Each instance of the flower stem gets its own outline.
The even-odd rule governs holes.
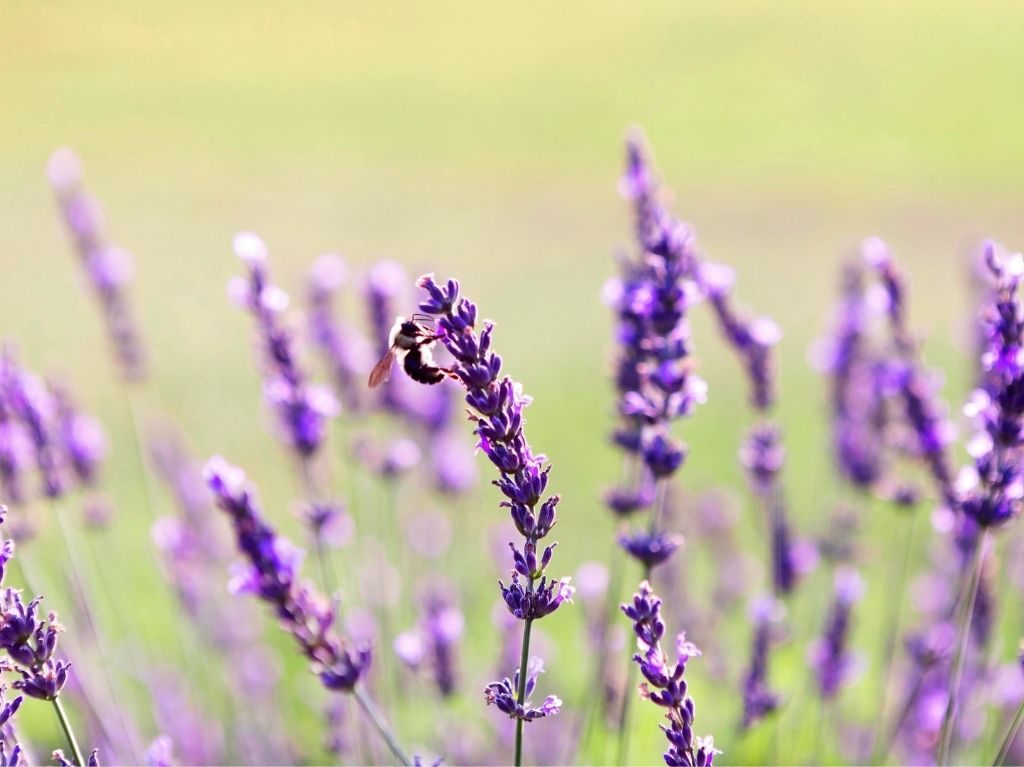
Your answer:
[[[73,756],[76,764],[80,767],[85,767],[85,762],[71,726],[59,697],[55,697],[52,701],[56,714]]]
[[[982,567],[984,562],[984,551],[987,540],[987,530],[984,530],[979,538],[973,553],[966,593],[963,596],[958,624],[958,633],[950,681],[949,694],[942,725],[936,763],[942,767],[947,765],[951,749],[956,711],[966,657],[966,651]]]
[[[905,535],[903,554],[898,576],[895,582],[895,598],[892,602],[892,609],[886,623],[888,627],[881,657],[885,666],[882,681],[881,699],[879,709],[879,722],[874,735],[871,764],[879,764],[885,755],[879,752],[885,745],[882,735],[887,718],[897,639],[902,621],[905,601],[904,594],[910,561],[912,553],[917,519],[918,515],[916,509],[910,509],[911,517]]]
[[[397,741],[395,736],[384,722],[380,713],[362,687],[357,685],[353,690],[353,694],[366,716],[374,726],[400,764],[407,767],[412,763]]]
[[[520,661],[517,695],[517,702],[520,706],[524,706],[526,695],[527,671],[532,624],[532,619],[527,619],[524,624]],[[515,752],[514,767],[519,767],[522,763],[523,719],[519,717],[516,722]],[[533,580],[531,577],[530,582],[531,591],[533,586]]]
[[[999,767],[1003,764],[1016,737],[1020,730],[1022,724],[1024,724],[1024,700],[1020,703],[1009,728],[1004,737],[996,757],[993,762],[993,767]]]

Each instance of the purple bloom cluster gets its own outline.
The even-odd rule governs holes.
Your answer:
[[[328,420],[337,414],[339,407],[333,395],[323,387],[310,384],[297,359],[294,340],[282,316],[288,305],[288,295],[270,282],[267,266],[267,249],[262,240],[252,232],[242,232],[234,238],[234,252],[246,264],[248,276],[234,278],[229,285],[230,296],[253,314],[264,363],[264,396],[277,414],[283,438],[304,459],[316,453],[326,436]]]
[[[785,501],[779,483],[779,477],[785,462],[786,455],[779,428],[769,421],[752,427],[740,451],[740,462],[746,469],[752,489],[760,499],[769,516],[771,544],[771,569],[773,590],[778,594],[789,594],[794,588],[805,563],[800,561],[799,552],[793,541],[789,522],[786,514]]]
[[[986,243],[986,264],[996,285],[992,303],[984,308],[982,318],[987,344],[981,358],[982,380],[965,407],[965,412],[978,426],[967,447],[973,462],[962,470],[957,480],[961,508],[966,516],[980,527],[997,527],[1020,515],[1024,496],[1024,305],[1018,292],[1024,275],[1024,255],[1002,256],[993,243]]]
[[[146,378],[146,358],[136,321],[126,290],[134,271],[133,260],[130,253],[107,242],[100,203],[84,188],[82,168],[79,159],[70,149],[63,148],[56,151],[49,160],[48,173],[51,186],[57,198],[66,227],[86,271],[87,277],[101,304],[108,332],[121,373],[125,380],[135,382]]]
[[[213,493],[216,505],[231,518],[238,547],[249,563],[235,574],[231,587],[238,593],[251,593],[271,605],[283,628],[291,634],[311,662],[324,687],[330,690],[351,691],[368,670],[371,654],[369,646],[352,647],[335,632],[336,608],[309,583],[299,580],[301,552],[279,535],[263,520],[255,494],[243,471],[218,456],[207,462],[205,473],[207,484]]]
[[[540,706],[534,708],[530,702],[530,697],[535,690],[538,677],[544,670],[542,660],[537,657],[532,657],[527,666],[525,686],[525,698],[519,703],[517,697],[520,681],[521,670],[517,669],[512,678],[505,677],[499,682],[492,682],[485,687],[485,699],[489,705],[493,705],[512,719],[528,722],[559,713],[562,702],[556,695],[548,695]]]
[[[722,753],[715,749],[713,739],[694,737],[693,730],[695,707],[693,700],[687,695],[686,666],[689,659],[700,655],[700,651],[681,634],[676,639],[676,661],[672,663],[660,645],[666,629],[661,613],[661,601],[653,592],[647,581],[643,581],[632,602],[621,605],[621,611],[632,621],[639,651],[633,656],[645,680],[641,687],[641,695],[666,710],[669,726],[661,726],[670,745],[664,756],[665,763],[671,767],[710,767],[716,754]]]
[[[451,371],[466,390],[465,400],[471,409],[479,446],[501,475],[494,483],[506,498],[501,505],[509,509],[512,520],[524,541],[521,548],[510,542],[514,565],[510,584],[499,583],[508,611],[517,618],[529,622],[552,613],[563,603],[571,600],[573,590],[569,578],[549,579],[546,572],[556,544],[548,545],[538,554],[538,545],[556,523],[556,508],[561,498],[557,494],[545,497],[550,468],[544,455],[534,454],[525,436],[523,410],[531,401],[509,376],[501,376],[502,358],[490,350],[494,324],[486,320],[482,331],[477,331],[477,306],[467,298],[459,296],[459,285],[454,279],[439,285],[431,275],[425,275],[417,283],[428,295],[419,305],[420,310],[437,318],[437,335],[453,359]],[[498,703],[499,698],[488,693],[488,701]],[[520,709],[502,710],[515,717]],[[555,713],[558,707],[547,707],[545,714]]]
[[[415,669],[423,667],[428,668],[439,691],[443,697],[449,697],[456,691],[458,646],[464,630],[465,621],[462,613],[455,604],[451,590],[434,588],[427,592],[422,599],[420,622],[417,627],[396,637],[394,644],[396,652],[405,664]]]
[[[366,406],[364,379],[373,362],[373,350],[368,340],[359,332],[335,314],[336,298],[348,279],[348,271],[345,261],[337,254],[329,253],[317,257],[309,271],[307,292],[309,309],[308,324],[312,340],[326,361],[336,392],[348,413],[357,413]]]
[[[857,659],[849,652],[848,645],[852,607],[861,597],[864,589],[862,579],[856,571],[848,567],[842,567],[836,570],[834,599],[827,618],[824,633],[810,646],[809,661],[815,671],[821,696],[827,699],[835,696],[843,686],[849,682],[857,670]]]
[[[20,590],[2,586],[8,565],[15,556],[15,543],[11,540],[3,538],[0,542],[0,649],[7,655],[0,663],[0,672],[13,671],[21,677],[13,682],[13,687],[25,696],[55,702],[67,683],[71,665],[57,654],[58,636],[64,629],[57,621],[56,614],[51,611],[46,619],[39,615],[41,596],[26,603]],[[7,736],[12,732],[10,725],[23,700],[21,695],[8,702],[3,699],[4,686],[0,685],[0,729],[4,734],[0,756],[0,761],[13,765],[21,763],[22,749]],[[0,525],[5,521],[7,509],[0,506]]]
[[[754,627],[750,662],[742,685],[743,701],[742,728],[747,729],[768,715],[776,711],[780,704],[780,695],[769,687],[768,676],[768,666],[771,646],[774,640],[776,614],[780,608],[774,599],[764,598],[756,601],[753,607],[751,616]]]

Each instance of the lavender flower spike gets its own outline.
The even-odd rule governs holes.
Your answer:
[[[811,645],[809,656],[810,664],[815,670],[821,695],[826,699],[834,698],[838,691],[853,678],[857,669],[857,661],[847,648],[850,626],[851,607],[862,597],[864,586],[858,571],[848,567],[842,567],[835,572],[835,597],[826,624],[824,634]]]
[[[67,682],[71,664],[57,654],[58,636],[64,629],[57,621],[56,613],[50,612],[46,619],[38,615],[42,597],[37,597],[26,603],[20,590],[2,586],[7,565],[15,556],[15,543],[8,539],[0,539],[0,649],[8,656],[0,661],[0,671],[14,670],[21,678],[12,683],[14,688],[26,696],[51,702],[79,766],[84,764],[80,750],[59,698]],[[10,720],[21,704],[22,697],[0,707],[0,728]],[[0,754],[7,757],[9,763],[17,764],[20,749],[15,745],[10,755]],[[0,524],[4,523],[7,509],[0,505]]]
[[[256,321],[257,333],[264,359],[264,395],[277,414],[284,440],[304,459],[316,453],[326,436],[327,420],[338,413],[338,403],[326,388],[309,384],[297,360],[294,340],[281,317],[288,304],[288,294],[270,282],[267,266],[267,249],[262,240],[252,232],[242,232],[234,238],[234,252],[246,264],[248,276],[234,278],[228,286],[233,299],[250,311]]]
[[[982,378],[980,387],[973,392],[964,408],[964,413],[976,423],[978,429],[967,445],[973,463],[962,470],[956,482],[962,510],[979,527],[997,527],[1019,516],[1024,506],[1024,365],[1024,306],[1019,292],[1024,275],[1024,256],[1017,254],[1003,257],[992,243],[986,243],[985,254],[986,264],[996,284],[992,302],[983,309],[982,318],[986,339],[986,347],[981,357]]]
[[[454,360],[450,373],[463,385],[480,447],[498,471],[499,477],[494,483],[507,499],[500,504],[509,509],[512,520],[523,539],[521,548],[510,542],[513,566],[510,585],[498,582],[510,614],[525,622],[519,673],[515,677],[516,686],[515,709],[497,691],[507,680],[487,686],[487,700],[517,720],[516,765],[521,761],[522,723],[528,721],[526,703],[529,674],[522,670],[527,666],[531,622],[552,613],[563,603],[571,600],[573,590],[569,578],[551,579],[545,574],[556,544],[548,545],[540,552],[539,545],[556,523],[556,508],[561,497],[556,494],[545,497],[550,469],[544,455],[534,453],[525,436],[524,408],[532,401],[510,377],[501,375],[502,359],[491,350],[493,323],[484,320],[482,331],[477,330],[477,306],[467,298],[459,296],[459,283],[453,279],[441,286],[431,275],[424,275],[416,284],[428,293],[419,306],[420,310],[437,318],[437,336]],[[557,713],[559,706],[551,705],[537,710],[544,716]]]
[[[301,552],[286,539],[280,536],[263,520],[254,489],[248,482],[243,471],[217,455],[207,463],[205,473],[207,484],[213,494],[216,505],[229,516],[234,528],[238,546],[248,563],[236,572],[231,584],[235,593],[253,593],[272,607],[283,628],[291,634],[311,663],[326,689],[350,692],[365,674],[370,664],[371,652],[368,646],[352,647],[335,632],[336,607],[318,592],[312,584],[299,580]]]
[[[666,709],[665,716],[670,725],[660,725],[670,745],[663,758],[669,767],[711,767],[715,755],[722,753],[716,749],[712,738],[695,738],[693,734],[695,707],[693,700],[687,694],[687,684],[684,677],[687,662],[702,653],[680,633],[676,640],[676,661],[672,663],[662,648],[661,643],[666,627],[661,614],[661,601],[653,592],[648,582],[643,580],[632,602],[620,605],[622,611],[632,622],[637,641],[638,652],[633,656],[645,680],[640,687],[641,696]]]
[[[50,157],[47,170],[51,186],[57,198],[66,227],[86,271],[87,276],[100,302],[115,355],[124,379],[135,383],[144,379],[147,372],[146,357],[141,341],[135,317],[125,288],[133,276],[134,267],[131,254],[121,248],[109,244],[106,239],[103,218],[99,202],[84,188],[82,168],[78,158],[69,148],[60,148]]]

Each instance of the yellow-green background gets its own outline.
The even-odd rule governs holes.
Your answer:
[[[151,648],[160,648],[172,619],[150,573],[146,520],[124,405],[113,380],[97,315],[56,219],[43,168],[51,150],[66,143],[82,154],[90,188],[104,200],[113,237],[136,254],[138,275],[133,291],[155,362],[154,390],[147,397],[175,415],[202,455],[223,452],[257,478],[273,517],[297,536],[287,503],[294,491],[282,454],[261,425],[247,320],[226,301],[225,281],[240,268],[230,252],[230,237],[242,227],[260,231],[271,247],[275,276],[298,298],[306,265],[322,250],[341,250],[356,267],[389,256],[418,271],[457,275],[498,328],[496,341],[511,371],[537,399],[529,414],[530,439],[554,462],[553,484],[564,496],[555,571],[570,574],[581,560],[604,557],[612,525],[598,498],[619,460],[605,443],[612,405],[607,379],[610,323],[598,297],[616,247],[630,243],[629,215],[616,190],[624,131],[633,121],[645,126],[680,216],[694,223],[706,252],[739,268],[741,298],[783,325],[780,417],[787,431],[792,512],[804,530],[817,533],[836,494],[817,478],[827,468],[822,385],[807,365],[807,346],[827,325],[840,261],[867,233],[886,237],[912,278],[911,314],[930,360],[945,365],[952,401],[961,399],[969,376],[965,253],[985,234],[1016,248],[1024,241],[1021,120],[1024,115],[1023,7],[1013,2],[468,3],[29,2],[1,0],[0,22],[0,328],[34,367],[65,373],[113,432],[108,484],[123,513],[107,544],[122,601],[137,613]],[[711,399],[682,430],[693,451],[681,480],[693,488],[741,484],[733,456],[748,420],[741,375],[705,319],[697,319],[695,346]],[[870,512],[864,551],[870,590],[855,633],[859,647],[877,649],[888,598],[884,583],[895,517],[881,507]],[[698,686],[699,731],[715,731],[728,762],[766,759],[764,738],[731,743],[738,702],[734,686]],[[569,610],[544,623],[561,648],[544,683],[578,709],[585,670],[574,663],[578,620]],[[810,722],[803,679],[804,625],[799,641],[783,652],[774,674],[793,699],[789,725]],[[491,664],[495,638],[485,610],[470,617],[466,653],[480,669]],[[855,716],[872,717],[877,658],[840,704]],[[651,710],[633,738],[635,756],[656,763],[661,746]],[[505,568],[473,549],[450,554],[457,572],[500,574]],[[480,537],[499,512],[487,485],[466,512]],[[760,552],[757,511],[746,510],[743,529],[751,550]],[[424,742],[432,723],[414,710],[403,722]],[[746,632],[738,622],[722,640],[746,656]],[[316,739],[317,722],[294,713],[300,734]],[[481,698],[470,689],[458,710],[474,712]],[[490,575],[464,584],[481,595]]]

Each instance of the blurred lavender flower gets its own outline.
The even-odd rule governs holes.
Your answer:
[[[977,431],[967,445],[974,463],[962,469],[956,483],[962,509],[969,519],[982,528],[999,526],[1020,515],[1024,494],[1024,357],[1024,306],[1018,290],[1024,274],[1024,255],[1003,256],[993,243],[987,243],[985,251],[986,262],[996,284],[993,303],[983,309],[982,320],[988,343],[981,359],[983,374],[981,385],[970,397],[964,411],[977,425]]]
[[[0,396],[7,401],[13,413],[23,425],[33,450],[35,463],[42,479],[42,492],[45,497],[53,499],[61,496],[66,488],[58,439],[55,433],[56,404],[40,379],[20,369],[15,360],[13,352],[6,347],[0,355]]]
[[[238,593],[251,593],[271,605],[283,628],[291,634],[313,666],[323,685],[329,690],[352,691],[369,667],[371,655],[369,646],[352,647],[335,632],[336,608],[309,583],[298,580],[301,552],[272,529],[262,518],[254,490],[248,482],[243,471],[218,456],[207,462],[205,472],[206,480],[218,507],[228,515],[233,525],[238,546],[249,563],[234,576],[232,587]]]
[[[147,748],[144,756],[147,767],[171,767],[175,764],[174,753],[174,741],[166,734],[161,734],[154,739]],[[201,762],[194,762],[197,764]]]
[[[70,392],[66,387],[51,380],[48,385],[51,395],[56,406],[55,418],[61,446],[71,468],[80,484],[85,487],[93,487],[98,479],[98,473],[107,453],[107,438],[102,425],[97,418],[78,409],[75,405]]]
[[[557,494],[544,499],[550,468],[543,455],[535,455],[525,436],[523,410],[531,401],[509,376],[500,377],[502,359],[490,350],[493,324],[485,321],[483,331],[476,331],[477,306],[466,297],[459,297],[459,284],[452,279],[442,286],[427,274],[416,283],[428,293],[419,306],[420,310],[438,318],[437,331],[441,342],[455,360],[451,370],[466,390],[465,400],[471,409],[479,446],[500,474],[495,484],[507,499],[500,504],[508,508],[513,522],[524,541],[521,548],[510,542],[514,565],[510,585],[498,582],[510,614],[525,622],[522,657],[519,670],[514,676],[517,689],[510,699],[506,695],[509,678],[487,687],[487,701],[517,720],[517,732],[521,733],[521,723],[530,718],[557,713],[559,705],[547,705],[531,710],[526,705],[528,681],[537,679],[521,667],[528,656],[529,634],[532,621],[554,612],[563,602],[571,601],[573,589],[568,578],[550,581],[546,574],[555,545],[548,545],[538,557],[538,545],[556,523],[556,507],[560,499]]]
[[[847,647],[850,628],[850,615],[852,607],[862,596],[864,587],[862,579],[856,570],[845,566],[836,570],[834,600],[829,613],[823,635],[810,646],[809,661],[816,673],[820,693],[824,699],[832,699],[845,684],[849,683],[857,670],[857,660]]]
[[[731,303],[731,292],[735,279],[735,273],[732,267],[703,261],[698,268],[698,280],[703,292],[707,297],[717,319],[721,333],[743,362],[751,388],[750,402],[756,410],[763,412],[768,411],[774,403],[775,368],[774,349],[782,337],[781,328],[769,317],[744,318]]]
[[[329,253],[316,258],[309,272],[307,293],[309,308],[308,322],[312,340],[323,356],[331,373],[335,389],[341,401],[350,413],[360,412],[365,406],[365,388],[363,379],[373,364],[373,349],[369,341],[354,327],[336,317],[334,307],[335,299],[348,279],[346,262],[337,254]]]
[[[421,616],[416,628],[399,635],[395,641],[395,651],[410,668],[427,668],[443,697],[449,697],[456,691],[457,679],[457,654],[465,623],[463,615],[454,602],[452,590],[436,587],[428,590],[421,600]]]
[[[643,581],[631,603],[621,604],[621,610],[632,622],[637,641],[638,652],[633,656],[645,680],[640,689],[641,696],[666,709],[669,725],[662,728],[670,745],[663,758],[669,767],[711,767],[715,755],[722,753],[715,748],[713,738],[695,738],[693,734],[695,707],[693,700],[687,694],[687,684],[684,676],[688,659],[701,655],[700,651],[681,634],[676,639],[677,660],[673,664],[662,648],[661,641],[665,632],[665,624],[661,614],[661,601],[652,591],[647,581]]]
[[[263,354],[264,378],[264,396],[277,414],[283,439],[304,460],[316,453],[326,436],[327,421],[338,413],[339,406],[333,395],[325,387],[309,384],[305,373],[298,364],[294,341],[281,316],[289,303],[287,294],[269,281],[266,246],[258,236],[250,232],[237,234],[234,240],[234,251],[246,266],[249,275],[232,279],[228,289],[234,300],[251,312],[256,322],[256,332]]]
[[[750,664],[744,678],[742,687],[743,699],[742,729],[747,729],[777,710],[780,704],[780,695],[770,688],[768,680],[768,669],[771,646],[774,640],[775,624],[778,620],[781,605],[771,598],[762,598],[755,601],[751,611],[751,617],[753,625],[753,635]]]
[[[30,441],[21,422],[14,411],[13,403],[9,397],[6,376],[2,373],[3,369],[0,365],[0,487],[4,500],[11,504],[20,504],[28,498],[23,483],[23,474],[31,459],[31,450]]]
[[[141,381],[147,376],[146,361],[136,321],[126,289],[133,275],[134,268],[131,253],[106,242],[103,218],[99,202],[85,189],[81,164],[77,156],[68,148],[61,148],[54,152],[48,163],[48,176],[62,213],[66,227],[86,271],[88,279],[100,302],[105,318],[107,329],[122,376],[129,382]]]
[[[175,670],[168,668],[154,670],[148,681],[154,708],[154,717],[163,734],[151,743],[146,753],[147,762],[155,755],[160,763],[173,764],[172,748],[174,744],[178,744],[181,763],[189,765],[212,765],[227,763],[224,747],[224,732],[221,724],[211,711],[204,710],[191,694],[186,683]]]
[[[760,500],[768,517],[771,542],[771,569],[773,590],[778,594],[790,594],[795,586],[801,569],[786,513],[785,503],[779,484],[779,476],[784,465],[786,453],[781,441],[780,429],[769,421],[752,427],[740,451],[740,461],[747,471],[749,482],[754,493]]]

